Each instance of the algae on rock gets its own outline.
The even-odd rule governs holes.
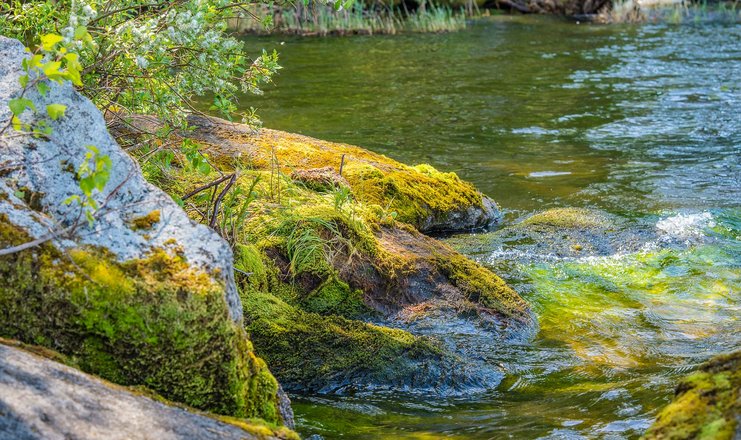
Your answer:
[[[715,357],[681,380],[678,386],[673,400],[659,412],[654,423],[642,438],[648,440],[672,439],[677,440],[689,439],[708,440],[729,440],[741,437],[741,421],[739,420],[741,412],[741,350],[732,353]]]

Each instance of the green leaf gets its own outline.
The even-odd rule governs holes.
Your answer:
[[[211,168],[209,164],[205,162],[200,162],[202,163],[199,163],[197,168],[199,172],[205,175],[209,174],[211,170]]]
[[[83,193],[84,194],[89,197],[92,193],[92,191],[95,187],[95,182],[94,182],[92,177],[86,177],[79,180],[79,186]]]
[[[72,203],[77,201],[78,203],[80,200],[80,199],[79,195],[72,195],[65,199],[63,202],[64,205],[68,205]]]
[[[19,77],[19,82],[21,86],[21,87],[25,88],[27,85],[29,80],[29,76],[27,75],[21,75],[23,76]],[[24,60],[25,62],[25,59]]]
[[[80,40],[84,39],[88,32],[86,27],[81,25],[76,28],[74,33],[74,37],[76,40]]]
[[[41,46],[44,51],[51,51],[57,43],[63,41],[63,37],[59,35],[55,34],[46,34],[41,37]]]
[[[17,131],[21,131],[23,127],[22,121],[16,116],[13,116],[12,120],[11,121],[13,129]]]
[[[45,82],[39,82],[37,85],[38,90],[41,96],[44,97],[45,97],[49,89],[49,85]]]
[[[96,189],[98,189],[98,191],[103,191],[104,188],[109,179],[109,176],[107,172],[105,173],[96,173],[93,177]]]
[[[20,115],[28,108],[29,108],[35,111],[35,107],[33,102],[29,99],[21,97],[13,99],[9,100],[9,107],[12,113],[16,116]]]
[[[61,62],[57,61],[49,61],[41,66],[41,69],[44,75],[51,79],[63,79],[65,76],[64,72],[60,71],[61,66]]]
[[[67,106],[60,104],[50,104],[45,107],[49,116],[52,120],[56,120],[64,116]]]

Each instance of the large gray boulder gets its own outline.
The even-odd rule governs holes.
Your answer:
[[[103,381],[51,360],[0,343],[0,440],[63,440],[67,439],[90,440],[104,439],[111,440],[172,440],[185,439],[215,440],[272,439],[271,430],[258,425],[246,425],[240,427],[200,414],[162,403]]]
[[[79,208],[63,203],[68,197],[81,194],[70,165],[76,170],[88,152],[87,146],[92,145],[112,160],[113,167],[105,190],[93,196],[103,209],[92,227],[82,223],[73,236],[54,241],[60,248],[67,248],[87,244],[105,248],[121,261],[142,258],[152,250],[176,242],[190,264],[206,271],[225,285],[225,295],[232,320],[242,320],[242,306],[233,280],[232,253],[227,243],[212,230],[191,220],[175,202],[162,191],[145,181],[137,164],[117,144],[108,132],[103,116],[93,103],[76,92],[70,83],[59,85],[52,83],[48,95],[42,98],[34,88],[27,91],[25,96],[33,100],[41,116],[26,112],[23,117],[29,122],[46,116],[44,110],[47,104],[55,103],[67,106],[66,115],[51,124],[54,132],[49,140],[19,135],[9,128],[0,138],[0,167],[3,171],[0,181],[0,192],[8,195],[0,200],[0,213],[5,214],[34,238],[44,237],[51,231],[70,226],[79,220]],[[22,92],[18,79],[23,73],[20,62],[27,55],[21,42],[0,36],[0,127],[5,126],[12,116],[7,102]],[[158,211],[159,221],[146,228],[133,227],[136,221]],[[21,192],[26,196],[26,201],[16,196]]]
[[[82,370],[119,384],[144,386],[171,400],[224,415],[262,419],[275,424],[291,424],[291,410],[263,359],[256,357],[242,325],[242,306],[233,279],[232,252],[228,244],[210,229],[191,220],[168,195],[145,181],[137,165],[108,134],[103,116],[93,104],[68,84],[52,84],[44,97],[34,87],[24,92],[40,112],[24,111],[22,118],[27,124],[48,117],[44,109],[51,103],[66,105],[66,115],[50,124],[54,132],[46,139],[6,129],[0,136],[0,327],[0,336],[50,348],[71,357]],[[101,192],[93,195],[99,206],[92,226],[80,214],[80,206],[64,204],[69,197],[82,194],[76,174],[91,145],[111,159],[110,178]],[[0,127],[5,127],[11,117],[8,101],[24,93],[19,83],[25,48],[17,41],[0,37]]]

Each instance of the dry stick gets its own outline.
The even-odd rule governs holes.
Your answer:
[[[236,181],[236,174],[232,174],[228,182],[218,196],[214,205],[211,220],[209,226],[213,229],[215,225],[217,217],[218,209],[223,198]]]
[[[233,177],[234,175],[235,174],[228,175],[215,180],[207,184],[197,188],[183,196],[180,200],[185,200],[203,191],[221,183]]]
[[[73,225],[61,230],[54,231],[51,233],[32,241],[8,248],[0,249],[0,256],[10,255],[28,249],[38,246],[51,240],[57,237],[65,234],[76,228],[78,225],[77,223],[73,224]]]
[[[342,154],[340,167],[339,170],[339,176],[342,176],[343,168],[344,168],[345,158],[345,154]]]

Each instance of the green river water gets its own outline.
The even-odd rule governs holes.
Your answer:
[[[621,228],[645,231],[645,242],[614,254],[569,258],[537,252],[517,242],[500,242],[491,231],[444,238],[452,245],[496,271],[531,303],[539,322],[539,331],[530,341],[489,347],[486,359],[506,374],[497,389],[448,398],[395,393],[346,396],[292,396],[300,431],[305,437],[316,433],[328,439],[636,438],[648,427],[658,408],[667,403],[679,378],[708,357],[741,347],[741,25],[722,23],[603,26],[579,24],[540,17],[498,17],[473,23],[467,31],[449,34],[331,38],[249,37],[248,46],[279,50],[284,69],[262,98],[245,97],[245,105],[256,106],[266,126],[359,145],[408,163],[424,162],[460,174],[498,202],[505,213],[504,225],[546,208],[568,206],[599,208],[617,217]],[[465,324],[450,331],[463,344],[487,344],[466,334]]]

